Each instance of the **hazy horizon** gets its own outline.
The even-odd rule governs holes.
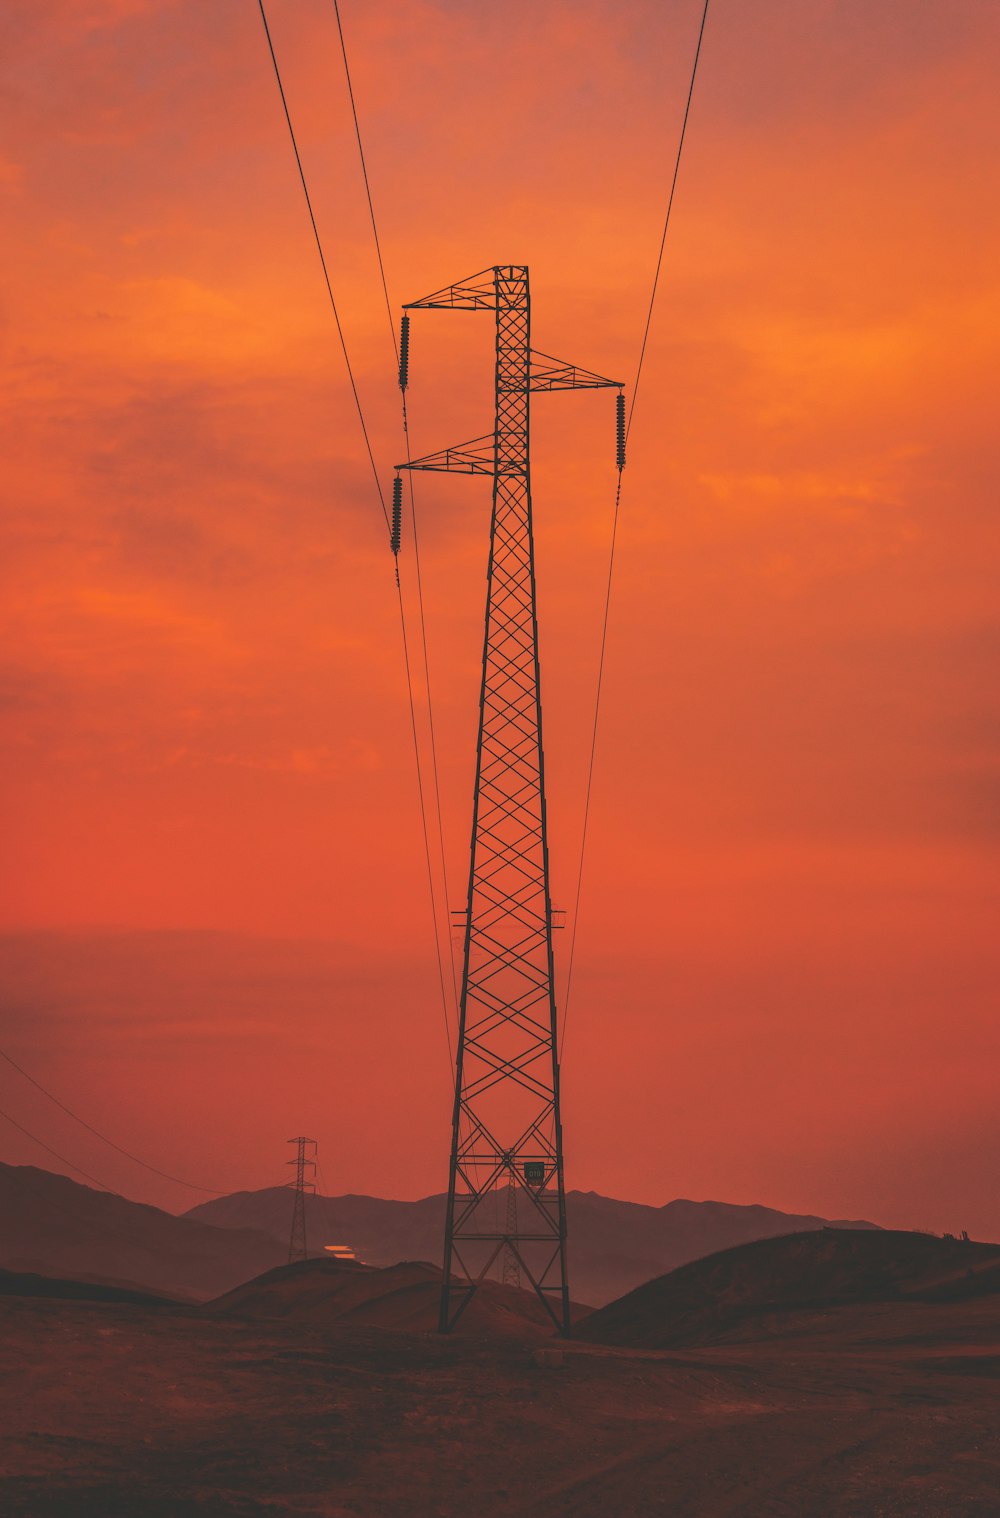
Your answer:
[[[290,1133],[305,1132],[319,1140],[322,1190],[414,1200],[446,1189],[449,1068],[439,1009],[428,1004],[406,958],[376,968],[351,946],[292,938],[254,939],[226,933],[104,930],[0,934],[0,980],[7,988],[8,1051],[78,1114],[144,1160],[186,1180],[226,1192],[284,1184]],[[681,1145],[625,1173],[616,1152],[602,1153],[602,1114],[579,1109],[569,1048],[566,1110],[571,1132],[566,1187],[658,1207],[674,1199],[704,1199],[835,1218],[865,1218],[883,1226],[969,1232],[986,1239],[997,1232],[988,1183],[960,1148],[939,1154],[937,1175],[913,1168],[914,1196],[907,1207],[900,1175],[907,1154],[901,1145],[871,1166],[863,1141],[853,1172],[836,1163],[840,1140],[835,1124],[812,1127],[813,1153],[796,1155],[798,1171],[761,1161],[762,1142],[750,1154],[734,1155],[727,1130],[720,1129],[713,1149],[694,1156]],[[147,1174],[88,1134],[5,1065],[4,1103],[25,1126],[123,1194],[179,1213],[207,1198]],[[405,1156],[397,1148],[397,1129],[381,1129],[367,1090],[348,1077],[331,1089],[330,1069],[343,1069],[344,1025],[350,1027],[350,1059],[365,1070],[381,1062],[396,1121],[412,1131]],[[410,1050],[406,1032],[416,1021],[438,1056],[427,1088],[406,1081]],[[745,1072],[722,1064],[715,1084],[706,1072],[701,1089],[720,1108],[745,1094]],[[10,1129],[1,1156],[9,1162],[59,1168],[23,1136]],[[786,1114],[759,1107],[755,1133],[783,1142]],[[971,1186],[964,1196],[939,1181],[963,1168]],[[940,1183],[941,1199],[932,1207],[920,1202],[932,1178]],[[145,1089],[138,1076],[153,1061],[160,1084]],[[396,1008],[392,1025],[369,1014],[389,1002]],[[299,1010],[293,1026],[282,1011],[290,1002]],[[599,1016],[592,1002],[575,1017]]]

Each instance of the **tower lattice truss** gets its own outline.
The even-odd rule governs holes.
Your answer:
[[[464,914],[464,943],[441,1313],[441,1331],[451,1330],[485,1277],[500,1263],[502,1278],[532,1287],[559,1329],[569,1331],[566,1221],[553,956],[553,912],[550,888],[530,474],[530,399],[534,392],[621,385],[531,349],[528,268],[510,264],[493,268],[415,302],[405,309],[493,310],[496,324],[495,432],[398,467],[493,475],[493,494],[468,896]]]

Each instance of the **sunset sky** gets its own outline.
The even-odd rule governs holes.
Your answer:
[[[997,1005],[1000,778],[997,365],[1000,358],[1000,5],[981,0],[712,0],[626,472],[591,827],[563,1074],[568,1186],[657,1204],[685,1195],[1000,1238]],[[326,1190],[415,1198],[446,1186],[450,1098],[392,564],[254,0],[7,0],[0,17],[3,403],[1,1047],[91,1123],[159,1168],[222,1191],[282,1180],[289,1134],[317,1137]],[[341,0],[393,307],[498,261],[530,265],[537,347],[633,383],[702,0]],[[613,399],[603,390],[533,402],[534,494],[555,901],[572,908],[615,478]],[[384,485],[403,451],[396,375],[330,0],[269,0],[269,19]],[[415,482],[452,906],[461,904],[467,852],[489,501],[488,480],[426,475]],[[414,313],[409,406],[416,454],[476,436],[491,427],[491,317]],[[0,1065],[0,1107],[82,1168],[129,1195],[180,1211],[200,1199],[115,1155]],[[61,1167],[0,1120],[0,1159]],[[400,567],[412,599],[414,553],[407,532]]]

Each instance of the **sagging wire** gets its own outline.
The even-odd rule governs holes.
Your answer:
[[[613,516],[598,665],[594,714],[586,788],[573,926],[570,941],[560,1040],[560,1058],[563,1054],[571,993],[575,951],[592,793],[612,594],[626,444],[630,434],[646,352],[675,195],[709,6],[709,0],[704,1],[691,74],[658,253],[633,387],[626,421],[624,395],[618,394],[616,416],[618,478]]]

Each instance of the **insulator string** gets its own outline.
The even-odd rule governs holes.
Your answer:
[[[402,500],[402,478],[397,474],[394,479],[393,484],[391,515],[391,537],[390,544],[392,553],[398,558],[401,544]]]
[[[408,313],[403,313],[401,320],[401,324],[399,348],[399,388],[405,393],[408,383],[410,328],[410,317]]]

